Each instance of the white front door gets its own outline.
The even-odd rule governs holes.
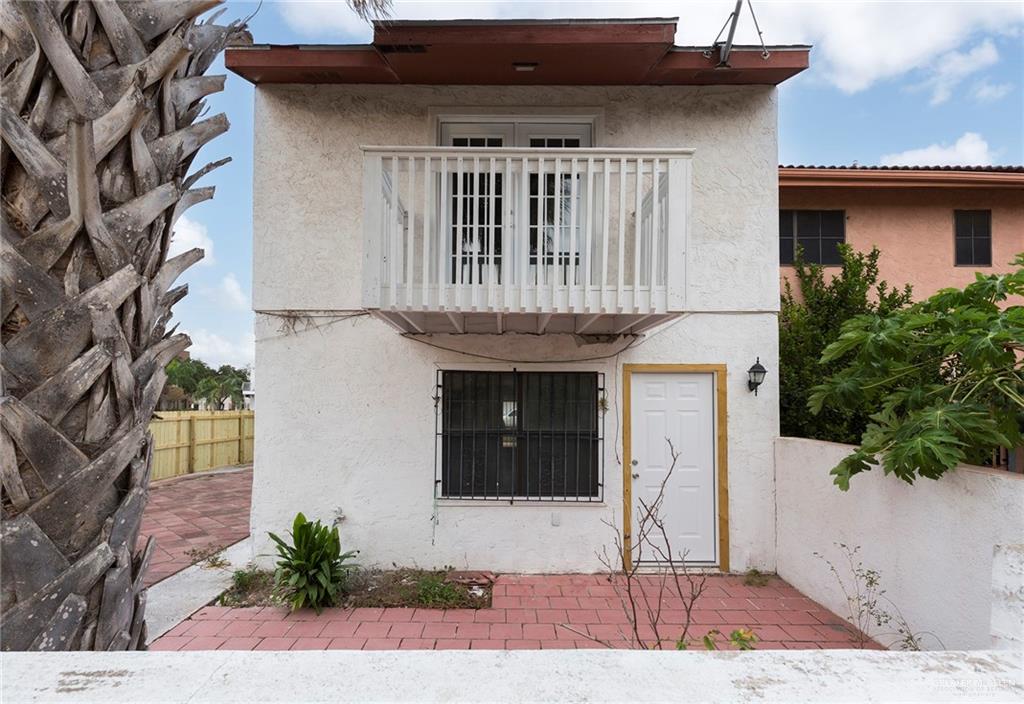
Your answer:
[[[664,483],[664,496],[659,513],[664,525],[673,558],[678,560],[683,552],[687,563],[714,565],[718,563],[716,441],[715,414],[715,381],[713,373],[643,373],[631,374],[631,448],[632,513],[631,526],[633,560],[643,562],[663,562],[657,548],[639,544],[638,533],[644,512],[655,502]],[[663,551],[667,549],[659,531],[655,529],[650,535],[650,541]],[[673,468],[669,439],[678,456]]]

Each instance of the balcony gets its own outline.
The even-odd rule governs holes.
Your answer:
[[[559,332],[585,334],[638,333],[683,311],[692,149],[595,149],[364,147],[364,246],[363,305],[405,333],[446,333]]]

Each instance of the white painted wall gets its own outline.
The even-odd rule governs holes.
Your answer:
[[[621,365],[625,363],[724,363],[728,365],[730,516],[731,561],[734,569],[774,567],[773,441],[778,432],[776,383],[771,377],[756,397],[746,389],[746,370],[758,353],[773,370],[777,326],[773,313],[725,315],[694,314],[655,332],[617,357],[590,362],[507,365],[437,349],[401,336],[381,321],[364,316],[330,324],[331,318],[318,319],[318,327],[284,335],[277,317],[257,314],[257,366],[260,370],[261,411],[257,414],[252,526],[258,552],[270,552],[265,531],[286,529],[297,511],[330,520],[340,508],[345,546],[362,550],[364,563],[440,566],[529,572],[598,571],[597,552],[611,545],[612,533],[601,520],[621,521],[622,493]],[[609,405],[605,426],[605,503],[552,505],[445,502],[434,506],[435,385],[437,368],[495,370],[515,367],[525,370],[575,369],[604,372]],[[471,345],[480,353],[515,360],[543,358],[565,360],[608,355],[616,346],[579,346],[571,335],[503,336],[470,341],[435,335],[432,345]]]
[[[777,310],[778,304],[776,90],[771,87],[590,87],[282,86],[257,86],[255,111],[254,210],[254,309],[259,310],[345,310],[361,308],[362,221],[362,145],[433,145],[438,142],[430,111],[475,113],[505,108],[512,113],[587,109],[600,115],[595,147],[695,147],[687,302],[689,309],[706,311]]]
[[[1024,543],[1013,545],[996,545],[993,557],[991,626],[992,648],[1024,651]]]
[[[506,571],[592,571],[601,568],[596,553],[612,542],[604,519],[622,520],[620,365],[627,363],[721,363],[728,364],[731,564],[735,570],[775,568],[773,442],[778,433],[777,366],[777,189],[776,92],[766,87],[587,88],[558,87],[269,86],[256,90],[254,299],[261,409],[257,416],[252,524],[257,553],[270,553],[265,531],[286,529],[297,511],[330,520],[340,508],[345,546],[363,550],[363,563],[482,568]],[[360,145],[427,145],[436,143],[430,114],[453,106],[469,112],[506,107],[510,112],[588,108],[600,114],[597,146],[695,147],[687,301],[694,314],[650,332],[641,343],[615,357],[616,345],[584,345],[571,336],[434,336],[429,342],[464,352],[443,351],[402,337],[383,323],[365,316],[341,321],[361,304],[362,168]],[[434,504],[435,382],[437,368],[507,369],[518,368],[604,371],[611,404],[605,426],[605,502],[601,505]],[[771,373],[757,398],[746,389],[746,370],[758,355]],[[279,311],[307,312],[320,317],[285,326]],[[493,362],[472,354],[513,361]]]
[[[794,438],[781,438],[776,442],[777,568],[779,575],[810,597],[843,616],[849,612],[844,597],[824,562],[812,554],[817,551],[839,565],[842,555],[834,543],[861,546],[860,557],[865,567],[881,572],[883,588],[915,631],[931,631],[950,649],[991,648],[990,628],[993,600],[993,552],[998,545],[1024,544],[1024,476],[1004,471],[964,466],[936,481],[921,479],[911,486],[879,469],[855,476],[847,493],[836,488],[828,471],[853,449],[846,445]],[[925,639],[925,646],[937,647],[933,640]]]

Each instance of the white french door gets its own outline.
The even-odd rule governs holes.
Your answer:
[[[461,176],[451,175],[447,230],[452,235],[449,280],[472,284],[501,283],[502,256],[510,256],[512,265],[518,267],[517,244],[511,237],[503,239],[505,227],[514,232],[515,222],[502,223],[503,197],[510,197],[514,206],[519,203],[518,178],[506,189],[501,172],[494,175],[475,173],[476,161]],[[526,277],[514,277],[528,285],[575,285],[588,264],[582,236],[587,224],[582,216],[573,226],[570,216],[575,192],[575,212],[588,213],[578,175],[574,189],[571,174],[556,172],[556,168],[548,165],[549,173],[539,164],[537,172],[529,175],[528,213],[514,207],[510,211],[513,218],[528,218],[529,246]],[[441,146],[481,148],[522,147],[529,148],[572,149],[592,146],[592,125],[588,123],[556,123],[538,121],[472,122],[444,121],[441,125]],[[495,239],[493,257],[487,256],[491,236]]]
[[[631,455],[632,533],[637,533],[644,511],[655,502],[664,483],[664,498],[659,511],[674,559],[678,560],[683,552],[687,563],[714,565],[718,563],[715,398],[715,378],[713,373],[645,373],[633,373],[631,380]],[[632,558],[640,562],[662,562],[669,549],[657,530],[650,534],[650,545],[633,545]],[[678,455],[674,467],[669,439]]]

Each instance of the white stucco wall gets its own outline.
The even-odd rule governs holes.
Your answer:
[[[740,571],[752,566],[771,570],[774,565],[773,442],[778,429],[776,382],[771,377],[756,397],[746,389],[746,369],[757,354],[772,369],[777,327],[774,314],[724,315],[694,314],[654,333],[619,356],[587,363],[503,364],[441,350],[402,337],[384,323],[366,316],[329,324],[330,319],[318,319],[318,327],[283,334],[277,317],[257,314],[257,364],[261,377],[261,409],[256,418],[256,448],[252,524],[257,553],[269,551],[265,531],[285,529],[297,511],[330,520],[339,508],[345,517],[342,527],[346,547],[361,549],[365,563],[436,566],[534,572],[599,571],[598,551],[611,546],[612,534],[602,520],[622,522],[621,373],[623,363],[724,363],[728,365],[730,535],[732,567]],[[440,502],[434,523],[435,390],[436,370],[442,367],[476,370],[512,369],[526,370],[574,369],[604,372],[609,405],[605,426],[605,501],[601,504],[559,504]],[[607,355],[615,346],[579,347],[572,336],[504,336],[470,342],[434,337],[432,344],[473,344],[478,352],[508,359],[573,359]]]
[[[687,308],[706,311],[775,310],[778,306],[776,91],[770,87],[520,87],[320,86],[257,86],[255,107],[254,216],[255,259],[253,300],[255,310],[354,309],[361,307],[362,215],[362,145],[436,145],[433,111],[469,113],[506,109],[511,113],[582,110],[599,114],[595,144],[601,147],[695,147]]]
[[[964,466],[936,481],[920,479],[911,486],[879,469],[855,476],[847,493],[833,486],[829,470],[851,451],[851,446],[783,437],[775,444],[778,517],[778,574],[804,593],[839,614],[849,614],[843,595],[824,562],[812,553],[819,552],[840,566],[842,555],[835,543],[861,547],[859,557],[865,567],[881,572],[881,586],[915,631],[929,631],[937,635],[947,649],[971,649],[992,647],[993,556],[996,546],[1024,544],[1024,476],[999,470]],[[931,648],[938,647],[934,640],[927,637],[922,644]]]
[[[661,88],[484,87],[276,86],[256,90],[254,302],[261,408],[257,415],[252,525],[257,554],[269,552],[265,531],[286,529],[297,511],[329,520],[341,509],[346,547],[362,549],[364,563],[481,568],[506,571],[592,571],[601,568],[596,553],[612,542],[604,519],[622,520],[620,365],[625,363],[728,364],[730,536],[731,568],[775,568],[773,442],[777,434],[777,163],[775,90],[763,87]],[[381,321],[367,317],[338,320],[361,307],[362,145],[435,144],[431,112],[454,106],[469,112],[505,107],[510,112],[588,108],[599,114],[596,146],[695,147],[687,303],[694,313],[657,329],[616,358],[615,345],[581,346],[571,335],[433,337],[431,343],[513,361],[519,369],[572,369],[604,372],[611,406],[605,424],[605,501],[600,505],[434,504],[435,382],[437,368],[510,369],[514,365],[438,349],[401,336]],[[757,397],[746,389],[746,370],[758,356],[771,374]],[[311,312],[319,317],[284,326],[280,311]]]
[[[994,550],[993,561],[992,588],[991,631],[993,648],[1022,651],[1024,647],[1024,543],[1013,545],[997,545]]]

